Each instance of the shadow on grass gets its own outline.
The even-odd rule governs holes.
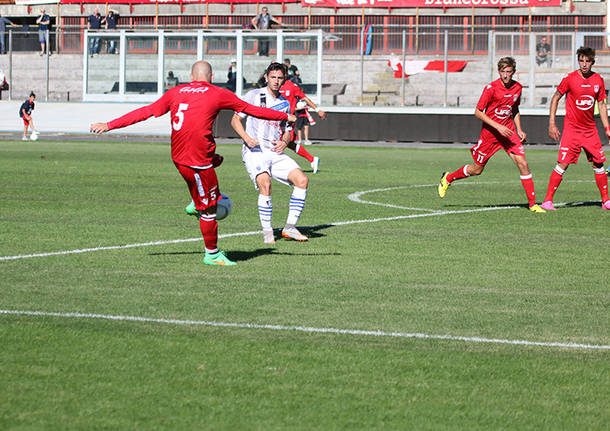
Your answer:
[[[300,256],[338,256],[342,253],[298,252],[291,252],[279,251],[276,247],[278,243],[284,242],[288,243],[297,241],[282,238],[281,233],[282,229],[274,229],[274,235],[276,239],[276,244],[254,250],[225,250],[225,253],[229,259],[237,261],[244,261],[256,258],[260,256],[269,255]],[[300,232],[307,236],[309,240],[317,238],[326,236],[318,231],[326,229],[333,226],[328,224],[323,225],[299,227]],[[149,256],[167,256],[190,255],[203,255],[203,250],[195,251],[163,252],[149,253]]]
[[[491,204],[448,204],[444,205],[444,209],[469,208],[478,208],[501,207],[518,207],[527,209],[529,208],[528,204],[518,203],[499,203]],[[558,204],[554,204],[559,208],[591,207],[601,207],[601,201],[587,201],[585,202],[573,202]]]

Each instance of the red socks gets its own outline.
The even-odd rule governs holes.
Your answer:
[[[209,252],[213,252],[217,251],[218,231],[218,224],[214,216],[210,216],[206,214],[202,214],[200,218],[200,229],[203,236],[205,247]]]
[[[307,151],[305,149],[302,145],[298,144],[296,144],[296,147],[295,152],[299,155],[307,159],[310,163],[313,162],[314,159],[312,155]]]
[[[602,204],[610,200],[608,192],[608,182],[606,174],[604,171],[603,167],[599,169],[594,168],[595,176],[595,180],[601,195]]]
[[[447,181],[450,183],[456,180],[465,178],[469,176],[470,176],[467,172],[467,166],[469,165],[464,165],[463,167],[447,175]]]
[[[531,174],[523,176],[520,176],[520,177],[523,187],[525,190],[529,205],[531,207],[534,205],[536,205],[535,194],[533,179]]]
[[[561,183],[563,174],[566,171],[557,166],[552,172],[550,178],[546,196],[545,197],[544,202],[553,201],[553,197],[555,192]]]

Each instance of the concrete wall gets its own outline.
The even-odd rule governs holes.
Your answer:
[[[320,120],[311,130],[310,136],[312,140],[371,141],[450,143],[473,143],[478,139],[481,127],[481,122],[475,119],[472,109],[460,108],[337,108],[327,108],[328,119],[324,121]],[[87,134],[91,123],[109,121],[143,105],[139,104],[93,103],[58,103],[37,101],[33,116],[36,127],[41,133],[40,140],[51,134]],[[527,142],[531,144],[547,144],[552,142],[547,134],[548,126],[548,109],[522,109],[522,126],[528,135]],[[23,101],[1,101],[0,106],[0,138],[16,138],[23,130],[23,124],[18,115],[19,106]],[[169,115],[153,118],[124,129],[112,131],[112,135],[155,135],[169,136],[171,129]],[[215,124],[214,136],[233,138],[238,137],[230,126],[232,111],[222,111]],[[558,123],[561,129],[564,113],[562,109],[558,113]],[[599,131],[601,137],[603,130],[600,123]]]

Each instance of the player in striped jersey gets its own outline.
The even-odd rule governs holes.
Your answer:
[[[191,76],[192,82],[175,87],[169,90],[156,102],[130,112],[107,123],[95,123],[91,125],[90,131],[98,134],[124,127],[146,120],[152,116],[159,117],[169,112],[172,129],[171,140],[171,157],[176,167],[186,182],[193,200],[205,246],[203,264],[214,265],[236,265],[218,249],[218,225],[216,219],[216,207],[221,195],[215,169],[223,160],[215,153],[216,145],[212,130],[213,124],[220,110],[227,109],[277,121],[295,120],[294,116],[286,113],[247,104],[230,91],[211,85],[212,71],[210,64],[204,61],[198,61],[192,65]]]
[[[288,217],[282,233],[283,237],[299,241],[307,241],[307,237],[299,232],[296,226],[304,206],[307,193],[308,179],[296,162],[284,153],[292,132],[285,121],[271,121],[259,119],[241,112],[234,115],[231,124],[234,129],[243,140],[242,159],[249,175],[259,192],[258,201],[259,217],[263,231],[263,243],[270,244],[275,242],[272,226],[272,213],[271,182],[272,178],[284,184],[294,186],[290,200]],[[269,65],[264,74],[268,86],[248,92],[243,100],[250,104],[283,112],[290,113],[290,105],[287,99],[280,94],[280,88],[285,82],[287,73],[285,65],[275,62]],[[247,120],[244,128],[243,119]]]

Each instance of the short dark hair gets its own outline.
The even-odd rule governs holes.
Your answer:
[[[289,58],[285,58],[284,61],[286,63],[291,63],[290,59]]]
[[[266,68],[265,73],[265,75],[267,75],[272,71],[278,70],[282,71],[283,75],[287,75],[287,70],[286,65],[282,64],[284,63],[273,62]]]
[[[596,53],[594,48],[581,46],[576,53],[578,59],[581,55],[586,57],[586,58],[590,59],[595,60]]]
[[[29,96],[30,97],[34,97],[35,99],[36,96],[34,92],[32,90]]]
[[[498,71],[500,71],[506,67],[512,67],[515,72],[516,70],[516,62],[514,58],[512,57],[504,57],[499,60],[497,65]]]

